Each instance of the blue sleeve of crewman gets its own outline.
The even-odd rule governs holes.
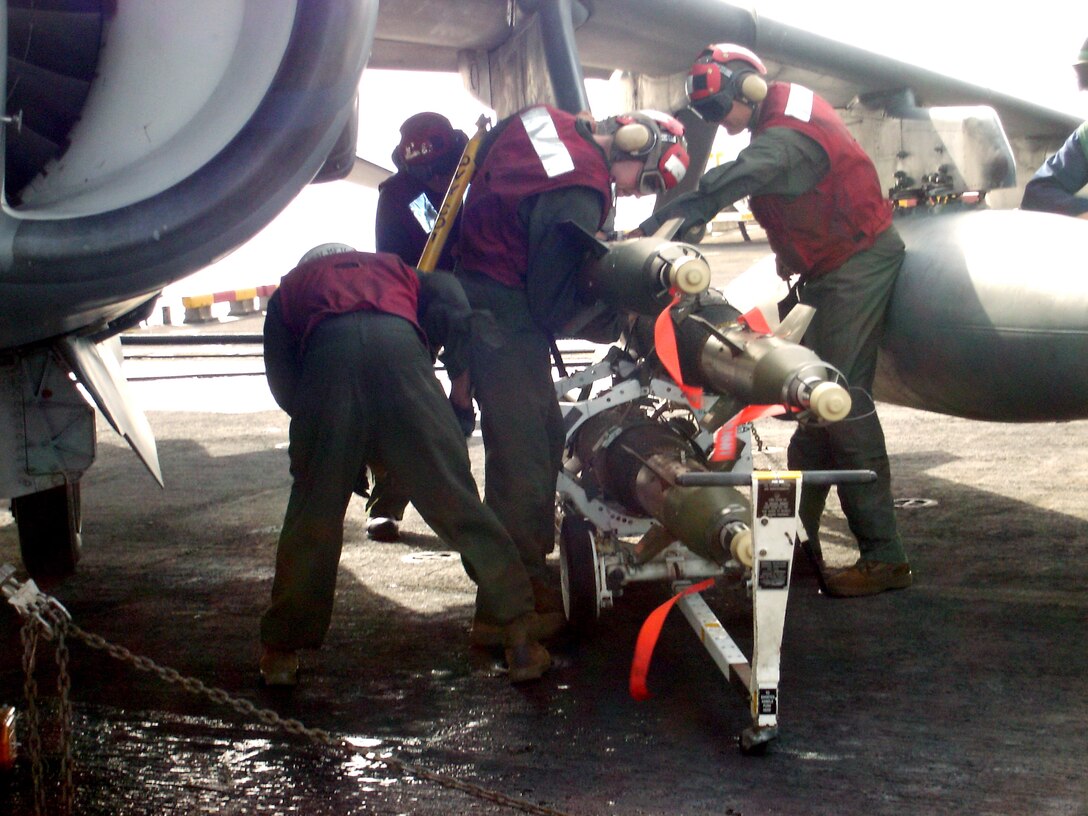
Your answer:
[[[1058,151],[1043,164],[1026,186],[1021,209],[1043,211],[1075,216],[1088,212],[1088,198],[1077,197],[1077,193],[1088,185],[1088,121],[1073,132]]]

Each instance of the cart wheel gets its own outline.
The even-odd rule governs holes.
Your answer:
[[[73,574],[81,553],[81,515],[79,482],[74,482],[12,499],[11,508],[18,530],[20,551],[24,566],[31,577],[40,583],[58,580]]]
[[[564,513],[560,530],[560,556],[561,578],[564,606],[570,628],[577,634],[587,634],[596,624],[600,612],[597,575],[597,561],[591,526],[585,519],[573,513]]]
[[[778,727],[768,727],[762,728],[750,727],[743,730],[739,737],[738,741],[741,753],[747,756],[761,756],[765,754],[769,745],[778,735]]]

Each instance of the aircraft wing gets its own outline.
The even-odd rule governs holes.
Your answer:
[[[466,0],[444,5],[440,14],[430,0],[385,0],[381,6],[370,67],[393,69],[460,71],[468,87],[502,117],[532,102],[550,101],[568,109],[579,104],[577,85],[583,77],[609,77],[615,70],[626,72],[631,106],[676,111],[685,104],[684,78],[694,56],[710,42],[733,42],[753,48],[767,65],[771,79],[805,84],[839,108],[856,136],[873,158],[890,190],[898,172],[913,178],[944,176],[960,190],[1010,188],[996,199],[997,206],[1017,206],[1026,179],[1081,121],[1076,116],[822,36],[720,0],[532,0]],[[689,132],[693,162],[706,161],[715,132],[690,115],[682,118]],[[906,145],[894,143],[890,123],[912,122]],[[576,47],[567,47],[561,29],[568,19]],[[930,161],[934,150],[945,152],[942,160]]]
[[[369,67],[391,69],[459,71],[466,66],[466,52],[491,54],[493,68],[507,46],[522,39],[538,10],[553,4],[570,7],[580,62],[587,76],[606,77],[616,70],[653,78],[675,77],[687,72],[694,56],[710,42],[733,42],[753,48],[767,65],[772,78],[805,84],[840,108],[857,98],[877,96],[909,88],[919,105],[990,105],[997,110],[1009,136],[1064,137],[1081,121],[1077,116],[946,76],[917,64],[911,64],[819,35],[720,0],[584,0],[523,0],[512,5],[506,0],[461,0],[434,14],[431,0],[385,0],[381,6]]]

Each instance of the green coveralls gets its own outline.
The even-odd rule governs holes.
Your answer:
[[[356,312],[325,319],[309,336],[291,408],[289,456],[293,483],[278,547],[272,600],[260,623],[262,644],[280,649],[317,648],[321,643],[331,621],[337,569],[343,542],[343,517],[364,463],[377,460],[410,492],[414,506],[436,534],[461,554],[466,570],[478,585],[478,603],[496,622],[507,623],[535,608],[530,582],[511,540],[493,513],[480,502],[462,432],[434,372],[432,359],[414,327],[401,317],[375,312]],[[271,303],[266,321],[266,357],[281,359],[291,352],[292,341]]]
[[[600,222],[603,201],[592,188],[576,186],[529,196],[519,207],[520,227],[526,231],[529,248],[525,290],[504,286],[478,270],[456,270],[473,309],[492,312],[498,335],[489,339],[483,332],[475,334],[470,368],[475,397],[480,407],[481,428],[485,449],[485,499],[509,532],[532,579],[547,584],[554,583],[544,558],[555,546],[555,486],[562,462],[565,432],[551,371],[551,337],[576,336],[607,343],[619,335],[621,322],[617,313],[579,300],[575,277],[585,258],[584,249],[560,226],[571,221],[592,233]]]
[[[884,436],[871,395],[886,310],[904,255],[904,246],[894,226],[889,226],[869,249],[859,252],[840,267],[799,285],[799,300],[817,310],[802,342],[822,359],[842,372],[850,388],[854,406],[846,420],[825,426],[799,425],[789,445],[788,464],[792,469],[871,469],[877,474],[876,483],[838,486],[840,502],[863,559],[899,563],[907,561],[897,528],[891,491],[891,477]],[[670,217],[684,216],[684,230],[705,224],[722,209],[745,196],[775,194],[797,196],[813,188],[830,169],[826,153],[814,140],[789,128],[771,128],[754,137],[736,160],[706,172],[697,191],[676,198],[640,226],[648,234]],[[819,534],[820,519],[831,487],[804,484],[799,513],[814,552],[820,555]]]

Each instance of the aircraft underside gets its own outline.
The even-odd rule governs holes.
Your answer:
[[[45,569],[64,573],[78,555],[78,481],[94,459],[94,403],[158,478],[157,451],[146,420],[131,398],[108,338],[140,321],[164,286],[226,255],[265,226],[309,181],[346,176],[354,160],[357,83],[377,36],[372,65],[401,68],[407,48],[428,68],[439,55],[461,68],[466,83],[502,115],[512,105],[542,101],[581,108],[582,69],[624,68],[632,101],[669,110],[683,105],[682,72],[706,36],[749,44],[769,59],[776,80],[806,82],[850,114],[850,125],[893,189],[926,185],[985,194],[1014,182],[1024,153],[1010,146],[994,108],[1026,120],[1041,112],[1000,96],[993,109],[962,83],[945,93],[941,78],[914,71],[912,82],[947,107],[925,109],[899,81],[905,69],[718,2],[670,6],[669,42],[685,52],[617,43],[633,19],[654,19],[650,0],[476,2],[454,5],[437,20],[422,20],[416,1],[388,0],[379,21],[377,0],[325,3],[290,0],[193,0],[120,4],[109,0],[8,0],[7,7],[7,110],[3,221],[0,242],[0,497],[14,497],[20,530],[28,533],[23,555],[57,541]],[[975,211],[915,214],[899,220],[911,252],[891,308],[876,397],[919,408],[996,421],[1049,421],[1088,417],[1086,370],[1088,277],[1076,268],[1088,223],[1030,213]],[[711,148],[715,128],[682,111],[694,164],[684,185],[694,186]],[[888,86],[851,100],[835,72],[850,72]],[[458,34],[464,47],[418,41],[434,31]],[[659,75],[637,75],[638,57],[658,59]],[[661,38],[660,24],[629,33]],[[1042,265],[1033,253],[1042,246],[1052,253]],[[65,519],[63,528],[49,528],[45,519]],[[1049,116],[1051,131],[1065,122]]]
[[[95,405],[161,482],[154,439],[146,419],[131,397],[110,338],[145,318],[162,287],[220,258],[259,232],[307,183],[344,177],[352,168],[358,122],[355,90],[374,35],[378,2],[302,3],[291,0],[199,0],[183,3],[117,3],[104,0],[11,0],[6,4],[7,88],[3,225],[0,246],[0,496],[11,497],[27,568],[40,577],[63,575],[74,567],[80,544],[79,479],[95,457]]]

